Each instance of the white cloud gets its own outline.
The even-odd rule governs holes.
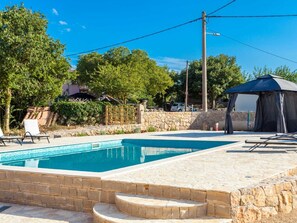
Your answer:
[[[86,26],[82,25],[81,28],[86,29],[87,29]]]
[[[59,24],[62,25],[66,25],[69,24],[65,21],[59,21]]]
[[[71,28],[67,28],[65,29],[67,32],[71,32]]]
[[[53,7],[52,12],[53,14],[57,16],[59,15],[58,11],[54,8]]]
[[[166,66],[173,70],[178,71],[182,71],[180,70],[185,69],[186,65],[186,59],[175,58],[167,57],[159,57],[155,59],[158,65],[162,66]]]

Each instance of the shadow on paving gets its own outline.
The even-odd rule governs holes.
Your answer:
[[[223,131],[218,132],[200,132],[182,133],[171,133],[157,134],[153,136],[158,136],[175,137],[180,137],[191,138],[208,137],[222,137],[227,135],[222,132]],[[249,135],[253,133],[254,132],[237,132],[233,134],[234,136],[241,135]]]

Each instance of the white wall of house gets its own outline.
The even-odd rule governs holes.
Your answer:
[[[258,96],[257,95],[253,95],[239,94],[236,101],[235,106],[235,111],[240,112],[246,112],[251,111],[255,112],[256,110],[256,102],[258,98]]]
[[[78,85],[68,84],[64,84],[63,87],[63,95],[72,95],[80,92],[80,87]]]

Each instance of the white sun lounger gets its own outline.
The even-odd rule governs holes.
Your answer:
[[[39,129],[38,122],[38,120],[36,119],[25,119],[24,122],[25,134],[23,140],[28,137],[31,138],[32,142],[34,142],[34,138],[37,138],[39,140],[42,138],[46,138],[48,142],[49,143],[50,143],[49,139],[49,135],[45,133],[41,133]]]
[[[21,146],[22,144],[22,137],[20,136],[8,136],[4,135],[2,130],[0,127],[0,142],[4,144],[5,147],[6,145],[5,141],[10,141],[17,140],[20,144]]]

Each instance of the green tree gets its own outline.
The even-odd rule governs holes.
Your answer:
[[[252,80],[258,78],[258,77],[270,74],[276,75],[282,77],[287,80],[292,82],[297,83],[297,72],[296,70],[292,71],[291,70],[288,66],[282,66],[275,68],[275,70],[272,69],[267,67],[267,66],[262,67],[264,68],[256,67],[255,67],[252,73],[253,74],[247,74],[247,80]]]
[[[125,102],[128,100],[136,101],[142,98],[153,97],[160,93],[164,94],[167,88],[173,85],[169,70],[165,67],[161,67],[156,64],[156,62],[148,57],[147,53],[141,50],[135,50],[131,51],[124,47],[119,47],[107,51],[105,54],[101,55],[97,53],[90,54],[80,57],[77,68],[80,82],[86,85],[95,93],[99,95],[104,92],[120,99]]]
[[[207,58],[207,79],[208,97],[211,102],[212,108],[215,108],[217,99],[222,96],[223,92],[227,89],[231,87],[235,86],[244,82],[244,78],[241,73],[240,68],[236,63],[236,58],[221,54],[217,56],[211,56]],[[195,97],[199,95],[202,90],[202,60],[191,62],[189,66],[189,94],[191,97]],[[183,70],[180,75],[181,81],[181,88],[185,90],[185,71]]]
[[[77,67],[76,69],[79,74],[79,75],[77,78],[78,83],[82,85],[83,85],[89,82],[93,77],[94,74],[95,76],[96,71],[99,67],[99,66],[104,64],[103,56],[102,55],[95,52],[80,56],[78,62]]]
[[[62,84],[72,77],[68,71],[70,67],[68,61],[63,57],[64,47],[59,41],[53,39],[46,33],[47,25],[47,21],[41,13],[32,11],[25,8],[23,4],[19,6],[6,7],[4,11],[0,11],[0,72],[1,78],[0,87],[0,91],[3,96],[3,102],[5,109],[4,122],[3,120],[4,131],[10,131],[9,127],[11,111],[10,110],[12,100],[16,98],[25,100],[30,99],[34,104],[43,103],[54,98],[60,94],[62,88]]]

